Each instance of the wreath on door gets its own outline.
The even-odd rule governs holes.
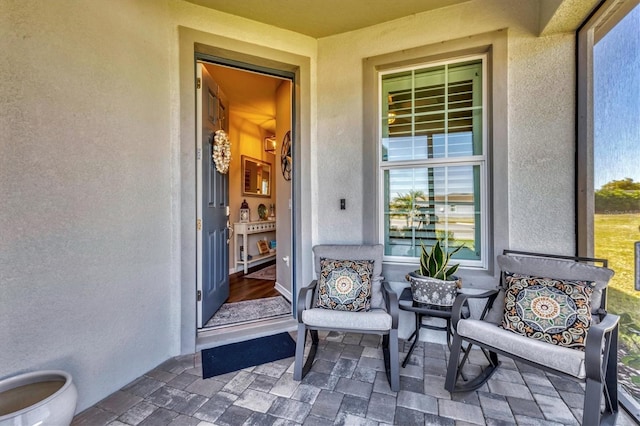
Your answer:
[[[229,165],[231,158],[231,151],[230,142],[226,133],[224,130],[218,130],[213,134],[212,153],[212,158],[215,164],[217,171],[222,174],[226,174],[229,169]]]

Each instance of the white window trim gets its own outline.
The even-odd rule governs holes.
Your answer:
[[[377,111],[379,102],[377,73],[381,71],[419,63],[433,63],[437,61],[458,57],[483,54],[487,54],[487,86],[486,100],[489,106],[486,117],[489,123],[488,134],[487,192],[488,226],[485,230],[488,244],[487,269],[471,268],[460,268],[459,273],[466,286],[473,288],[494,288],[499,277],[500,268],[497,264],[497,255],[509,247],[510,233],[508,155],[509,124],[508,103],[508,30],[504,28],[454,39],[445,39],[414,47],[402,45],[395,51],[368,57],[362,59],[363,105],[363,148],[362,153],[363,175],[363,218],[362,225],[363,243],[379,243],[379,232],[378,197],[379,191],[377,147],[379,143]],[[387,281],[404,281],[406,275],[411,269],[405,264],[383,263],[383,275]]]
[[[385,227],[384,214],[384,171],[398,168],[452,166],[462,165],[469,166],[480,165],[480,223],[481,229],[480,236],[481,258],[477,260],[470,260],[456,259],[456,263],[460,264],[461,268],[483,270],[487,270],[489,266],[490,246],[488,239],[489,214],[488,203],[489,198],[488,190],[489,156],[488,81],[487,67],[488,57],[487,53],[454,57],[443,60],[417,63],[410,66],[386,69],[377,73],[378,85],[376,116],[378,138],[377,143],[377,170],[378,192],[377,196],[378,206],[378,236],[380,244],[384,244]],[[382,99],[382,79],[385,75],[402,72],[467,62],[474,60],[481,60],[482,66],[482,112],[482,155],[459,157],[449,157],[441,159],[433,159],[398,161],[382,161],[382,144],[380,140],[382,133],[382,111],[380,99]],[[387,263],[398,265],[419,265],[419,257],[411,257],[385,255],[382,260]]]

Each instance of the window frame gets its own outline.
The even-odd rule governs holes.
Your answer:
[[[391,67],[377,72],[377,124],[377,178],[379,190],[377,194],[378,207],[377,211],[378,219],[378,243],[385,244],[385,187],[384,183],[386,171],[407,168],[428,168],[466,166],[479,166],[480,170],[479,194],[480,202],[480,220],[476,226],[480,226],[480,259],[476,260],[455,259],[463,268],[488,270],[488,257],[489,247],[487,230],[489,225],[488,212],[488,204],[489,196],[488,191],[489,155],[488,78],[487,70],[489,58],[487,53],[454,56],[434,61],[426,61],[398,67]],[[382,81],[385,75],[414,71],[418,72],[442,66],[449,66],[472,61],[481,61],[482,79],[481,85],[482,97],[481,109],[482,113],[481,126],[482,149],[481,154],[455,157],[431,158],[388,161],[383,160],[383,104],[383,86]],[[398,265],[419,265],[419,257],[397,256],[384,254],[383,261]],[[444,112],[449,109],[445,106]]]
[[[509,247],[509,221],[508,147],[509,131],[508,96],[509,79],[508,29],[499,29],[492,31],[469,35],[457,39],[443,40],[431,37],[429,44],[415,46],[399,44],[396,51],[380,54],[362,59],[362,106],[363,110],[362,129],[363,144],[362,155],[362,242],[368,244],[379,244],[379,223],[378,206],[379,182],[377,178],[378,168],[378,84],[377,73],[387,69],[477,54],[487,54],[487,79],[488,89],[486,93],[488,131],[487,146],[487,193],[488,225],[485,230],[487,237],[487,269],[461,268],[459,274],[468,286],[479,288],[493,288],[500,274],[496,255]],[[388,281],[405,281],[405,276],[410,269],[407,264],[399,264],[383,261],[383,274]]]

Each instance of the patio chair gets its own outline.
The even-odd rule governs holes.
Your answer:
[[[582,425],[613,424],[618,413],[617,382],[617,350],[618,316],[606,312],[606,287],[614,272],[606,267],[608,262],[603,259],[548,255],[507,250],[498,259],[501,275],[500,291],[485,319],[462,318],[461,309],[469,297],[460,295],[454,303],[452,319],[454,328],[454,336],[444,389],[450,392],[475,390],[486,382],[499,365],[498,354],[554,374],[586,384]],[[473,345],[480,346],[490,364],[478,376],[463,383],[456,384]],[[604,396],[604,412],[601,413],[602,396]],[[469,344],[463,349],[465,340]]]
[[[386,374],[392,391],[399,391],[398,310],[397,295],[381,275],[382,271],[383,245],[318,245],[313,248],[315,269],[318,279],[313,281],[306,287],[301,288],[297,301],[297,314],[298,326],[294,373],[294,380],[300,381],[311,368],[317,351],[319,342],[318,331],[322,330],[382,335],[382,342]],[[358,296],[349,295],[343,300],[330,285],[337,282],[336,278],[353,273],[353,267],[366,282],[367,269],[370,273],[371,292],[370,303]],[[311,337],[311,346],[305,363],[303,358],[308,330]]]

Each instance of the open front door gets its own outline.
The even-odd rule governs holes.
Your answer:
[[[229,192],[228,173],[221,174],[212,159],[215,130],[226,130],[226,111],[222,94],[218,87],[202,64],[197,63],[197,77],[201,83],[196,97],[199,121],[198,128],[198,145],[197,208],[199,220],[197,226],[198,262],[198,328],[202,328],[227,299],[229,295],[229,251],[228,247],[229,237]]]

